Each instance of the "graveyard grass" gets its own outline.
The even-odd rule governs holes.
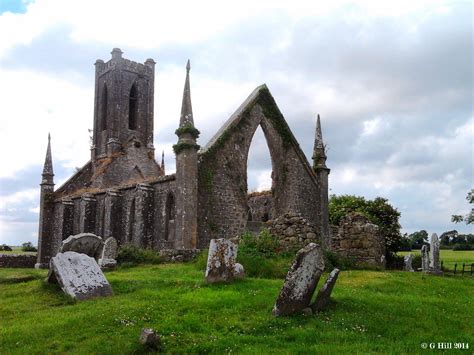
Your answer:
[[[143,353],[148,350],[137,342],[142,327],[153,327],[162,335],[163,351],[175,353],[202,352],[229,353],[295,353],[355,353],[359,352],[426,353],[421,347],[421,343],[440,342],[453,342],[469,343],[471,353],[474,346],[474,308],[472,304],[474,277],[446,276],[442,277],[427,275],[421,273],[369,271],[358,270],[341,272],[332,296],[333,301],[327,310],[315,316],[272,317],[271,310],[282,284],[282,279],[249,278],[229,284],[208,285],[203,282],[203,272],[195,263],[150,265],[124,268],[105,273],[116,294],[112,297],[75,302],[63,295],[58,286],[45,284],[46,271],[29,269],[0,269],[0,353]],[[318,286],[322,285],[327,273]]]

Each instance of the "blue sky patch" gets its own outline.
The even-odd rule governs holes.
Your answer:
[[[27,5],[33,1],[23,0],[0,0],[0,15],[4,13],[4,12],[19,13],[25,13],[27,8]]]

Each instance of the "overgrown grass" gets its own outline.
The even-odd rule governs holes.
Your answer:
[[[466,265],[466,271],[471,269],[467,269],[467,265],[471,265],[474,261],[474,251],[455,251],[447,249],[440,249],[440,258],[443,263],[443,267],[449,270],[454,270],[454,266],[457,262],[457,268],[458,272],[462,266],[464,262]],[[398,252],[397,255],[406,255],[410,253],[417,255],[421,255],[421,250],[413,250],[408,252]]]
[[[42,279],[47,275],[45,270],[0,269],[0,353],[34,354],[47,353],[94,353],[109,354],[142,353],[146,350],[137,342],[142,327],[153,327],[161,334],[165,351],[172,353],[208,352],[219,353],[353,353],[362,352],[403,353],[424,352],[420,347],[421,342],[468,342],[474,346],[472,292],[474,281],[470,278],[440,277],[404,272],[343,271],[333,292],[333,302],[328,310],[316,316],[272,317],[271,310],[283,280],[249,278],[229,284],[208,285],[203,282],[203,270],[198,270],[194,264],[162,264],[119,269],[105,274],[114,289],[115,296],[74,303],[55,286],[45,285]]]

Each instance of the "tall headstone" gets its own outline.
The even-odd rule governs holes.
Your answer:
[[[50,269],[47,280],[51,283],[58,283],[63,291],[68,295],[79,300],[85,300],[93,297],[108,296],[113,294],[111,287],[97,263],[94,259],[85,254],[68,251],[69,252],[59,253],[50,260]]]
[[[422,265],[422,271],[425,272],[429,272],[430,259],[428,247],[427,245],[423,245],[421,249]]]
[[[298,251],[289,271],[288,272],[283,286],[277,299],[273,309],[273,315],[277,316],[286,315],[291,315],[301,311],[309,306],[312,296],[323,271],[324,271],[324,262],[323,253],[320,246],[314,243],[311,243]]]
[[[430,258],[431,256],[430,265],[430,272],[434,274],[442,274],[440,262],[440,242],[438,237],[436,233],[433,233],[431,237],[430,246]]]
[[[410,253],[404,257],[404,269],[405,271],[414,272],[414,270],[412,266],[413,256],[414,255]]]
[[[211,239],[208,256],[205,278],[208,283],[225,282],[229,282],[234,279],[236,271],[236,261],[238,246],[230,240],[224,239]]]

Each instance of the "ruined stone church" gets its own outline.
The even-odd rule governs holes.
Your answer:
[[[329,234],[328,211],[328,170],[319,117],[317,121],[312,167],[311,166],[265,84],[256,88],[205,146],[198,145],[199,131],[195,126],[192,108],[188,61],[180,117],[176,130],[177,142],[173,147],[176,157],[176,173],[166,175],[164,161],[156,163],[154,146],[154,93],[155,61],[149,58],[142,64],[123,58],[121,49],[114,48],[110,61],[97,60],[95,64],[95,85],[93,134],[90,160],[59,188],[55,189],[51,149],[51,142],[49,137],[41,184],[38,253],[37,267],[48,267],[49,259],[58,252],[62,241],[71,235],[89,231],[104,238],[114,236],[120,243],[158,250],[171,249],[207,249],[212,238],[232,238],[260,225],[267,220],[290,212],[300,215],[314,226],[318,239],[323,245],[328,243]],[[247,162],[250,144],[259,125],[262,129],[270,151],[272,166],[272,188],[269,194],[249,195],[247,187]]]

